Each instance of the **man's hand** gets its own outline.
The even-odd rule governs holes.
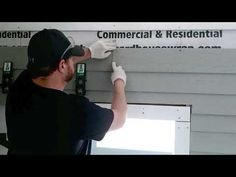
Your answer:
[[[125,87],[127,78],[125,72],[122,68],[122,66],[116,66],[116,62],[112,62],[113,74],[112,72],[111,79],[114,86],[116,80],[120,79],[123,80],[124,84]]]
[[[114,40],[101,40],[103,39],[99,40],[94,43],[90,46],[89,45],[89,49],[91,53],[91,58],[99,59],[103,59],[108,57],[110,55],[112,50],[116,49],[116,41]]]

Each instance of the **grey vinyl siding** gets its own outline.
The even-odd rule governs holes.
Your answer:
[[[190,150],[191,154],[236,154],[236,50],[232,49],[117,49],[108,59],[102,60],[87,60],[87,81],[86,86],[87,92],[87,96],[91,101],[98,102],[111,102],[112,96],[112,85],[110,80],[111,64],[112,60],[123,66],[127,74],[127,80],[126,93],[128,103],[142,103],[165,104],[183,104],[192,105]],[[27,59],[27,47],[0,47],[0,64],[5,60],[9,60],[13,61],[15,70],[14,75],[15,78],[25,68]],[[1,112],[0,117],[0,123],[5,119],[3,112],[6,95],[0,94],[0,108]],[[74,82],[70,82],[64,90],[69,93],[74,93]],[[7,130],[0,126],[2,132]],[[2,63],[0,69],[2,70]]]

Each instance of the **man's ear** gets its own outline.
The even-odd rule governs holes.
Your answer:
[[[64,59],[63,59],[61,60],[60,61],[58,67],[58,71],[64,73],[65,67],[66,67],[66,63]]]

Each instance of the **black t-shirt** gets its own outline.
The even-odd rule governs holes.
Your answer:
[[[109,109],[103,108],[91,102],[85,97],[72,94],[67,94],[62,91],[41,87],[33,83],[27,70],[24,70],[19,76],[10,89],[7,97],[6,106],[6,119],[8,139],[11,147],[9,153],[10,154],[89,154],[90,152],[91,140],[101,140],[109,129],[114,117],[113,111]]]

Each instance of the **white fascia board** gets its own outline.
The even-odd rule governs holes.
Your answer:
[[[0,31],[10,30],[25,31],[38,31],[44,28],[53,28],[58,29],[64,31],[88,31],[109,30],[146,30],[207,30],[205,29],[212,30],[236,30],[236,22],[0,22]]]
[[[149,105],[144,105],[128,104],[127,117],[130,118],[150,119],[169,120],[174,120],[180,122],[190,122],[191,108],[190,106],[173,106]],[[96,103],[100,106],[106,108],[111,108],[111,104],[100,103]]]

